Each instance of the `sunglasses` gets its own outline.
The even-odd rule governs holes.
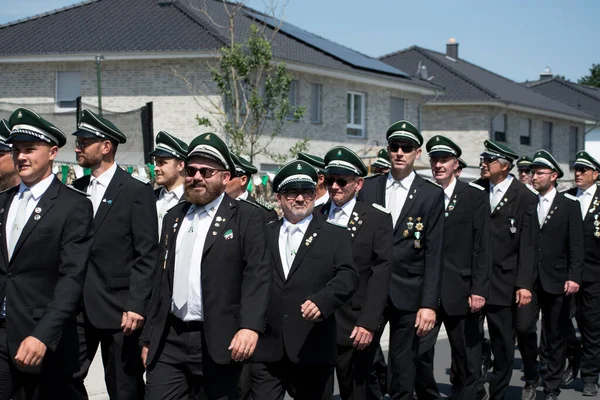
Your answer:
[[[493,164],[494,162],[498,162],[500,161],[496,158],[483,157],[479,159],[481,163],[489,164]]]
[[[315,193],[313,191],[307,190],[289,190],[291,191],[286,191],[281,194],[286,200],[295,200],[300,194],[305,199],[310,200],[315,197]]]
[[[348,183],[354,182],[354,179],[348,179],[340,178],[326,177],[325,180],[327,186],[332,186],[334,182],[341,188],[345,187]]]
[[[414,150],[414,146],[410,144],[404,144],[392,143],[388,145],[391,152],[398,152],[399,149],[401,149],[403,153],[410,153]]]
[[[587,173],[587,172],[592,170],[593,169],[582,167],[575,167],[574,170],[577,173],[583,174]]]
[[[103,142],[103,140],[93,139],[87,139],[89,140],[81,139],[76,139],[75,142],[76,149],[77,148],[82,150],[93,144]]]
[[[531,170],[529,169],[518,169],[518,172],[521,174],[525,174],[529,175],[531,174]]]
[[[201,176],[205,179],[211,178],[213,176],[218,172],[223,172],[226,170],[210,168],[207,167],[197,168],[190,166],[186,166],[185,169],[186,175],[189,177],[195,177],[198,172],[199,172]]]

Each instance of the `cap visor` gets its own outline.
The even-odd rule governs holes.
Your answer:
[[[598,170],[598,168],[594,168],[587,164],[579,163],[580,162],[576,162],[571,166],[574,167],[579,167],[589,169]]]
[[[5,141],[6,143],[10,143],[18,141],[19,142],[37,142],[50,143],[35,136],[24,133],[12,133]]]
[[[215,157],[210,153],[199,151],[198,151],[190,153],[187,157],[188,162],[191,158],[196,157],[209,159],[215,161],[221,165],[226,169],[229,170],[228,166],[223,164],[222,161]]]
[[[149,153],[149,156],[159,157],[166,158],[182,158],[180,155],[179,157],[172,154],[163,150],[158,150],[158,149]]]
[[[417,141],[407,137],[396,137],[388,139],[388,143],[408,142],[414,145],[418,148],[420,148],[421,144],[420,145]]]
[[[354,172],[344,168],[334,167],[327,167],[325,171],[327,173],[325,174],[344,175],[356,175]]]
[[[429,157],[439,157],[448,156],[457,157],[455,156],[457,155],[447,151],[436,150],[429,153],[428,152]]]
[[[80,129],[76,131],[71,135],[79,137],[88,138],[100,139],[105,140],[105,139],[96,135],[89,131]]]
[[[296,189],[310,189],[314,190],[317,186],[313,183],[305,182],[291,182],[287,184],[286,184],[278,190],[279,193],[287,190]]]

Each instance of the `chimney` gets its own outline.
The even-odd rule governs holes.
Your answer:
[[[546,67],[544,71],[540,73],[540,80],[547,80],[552,78],[553,76],[552,72],[550,67]]]
[[[450,38],[447,43],[446,48],[446,56],[454,59],[458,59],[458,44],[455,38]]]

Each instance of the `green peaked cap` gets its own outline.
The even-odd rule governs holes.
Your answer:
[[[575,163],[574,161],[573,167],[579,167],[590,168],[600,172],[600,163],[588,153],[582,150],[577,153]]]
[[[277,193],[290,189],[315,189],[318,179],[318,175],[316,169],[310,164],[302,160],[295,160],[286,164],[278,171],[273,180],[273,190]]]
[[[258,169],[246,159],[232,152],[231,151],[231,156],[234,162],[236,170],[236,173],[246,175],[252,175],[258,172]]]
[[[387,150],[388,149],[383,148],[378,151],[376,160],[371,165],[372,167],[385,169],[386,168],[391,168],[391,163],[389,159],[389,154]]]
[[[193,139],[188,148],[187,162],[193,157],[205,157],[211,159],[220,163],[230,172],[232,177],[235,176],[236,171],[234,162],[231,156],[230,150],[223,140],[217,135],[215,133],[209,132],[198,136],[194,139]]]
[[[119,130],[114,124],[102,116],[87,109],[83,109],[81,114],[77,131],[72,134],[77,137],[96,138],[106,140],[110,140],[119,144],[126,143],[127,139],[124,133]]]
[[[558,163],[552,155],[552,154],[545,150],[540,150],[535,153],[532,163],[529,165],[532,167],[539,167],[548,168],[558,173],[558,179],[563,178],[564,174]]]
[[[525,155],[521,155],[523,156],[519,157],[516,163],[517,167],[520,168],[529,168],[533,160],[529,157]]]
[[[502,144],[488,140],[484,140],[485,151],[480,154],[481,157],[496,159],[501,158],[506,160],[512,163],[520,156],[508,147]]]
[[[151,156],[167,158],[176,158],[184,161],[187,159],[188,145],[183,141],[165,131],[160,131],[156,137],[156,148],[148,154]]]
[[[389,127],[386,133],[386,138],[389,143],[395,141],[403,140],[407,140],[411,141],[417,145],[417,147],[421,147],[423,143],[423,138],[421,134],[417,128],[410,122],[406,120],[402,120],[397,122],[396,122]]]
[[[61,130],[51,123],[40,116],[33,110],[26,108],[18,108],[13,112],[9,118],[8,123],[11,133],[7,140],[7,144],[16,141],[42,141],[62,148],[66,143],[66,136]]]
[[[345,175],[353,174],[362,177],[366,176],[369,173],[367,168],[359,156],[355,152],[348,148],[343,146],[337,146],[330,149],[325,155],[324,160],[326,173]]]
[[[297,155],[297,159],[300,160],[304,161],[313,166],[318,172],[318,174],[325,174],[325,163],[323,158],[310,154],[303,152],[299,152]]]
[[[463,169],[468,167],[467,163],[461,158],[458,158],[458,164],[460,169]]]
[[[449,155],[458,158],[462,155],[462,151],[460,147],[447,137],[440,135],[434,135],[426,144],[426,149],[430,157]]]
[[[10,135],[11,131],[9,127],[8,126],[8,121],[4,119],[0,119],[0,152],[8,152],[12,150],[12,148],[10,144],[6,143],[6,138],[7,140]]]

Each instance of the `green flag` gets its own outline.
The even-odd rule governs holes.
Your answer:
[[[67,182],[68,177],[69,173],[69,166],[67,165],[62,165],[61,168],[61,179],[62,183],[66,184]]]
[[[84,172],[84,176],[90,175],[91,173],[91,169],[89,168],[84,168],[83,171]]]

